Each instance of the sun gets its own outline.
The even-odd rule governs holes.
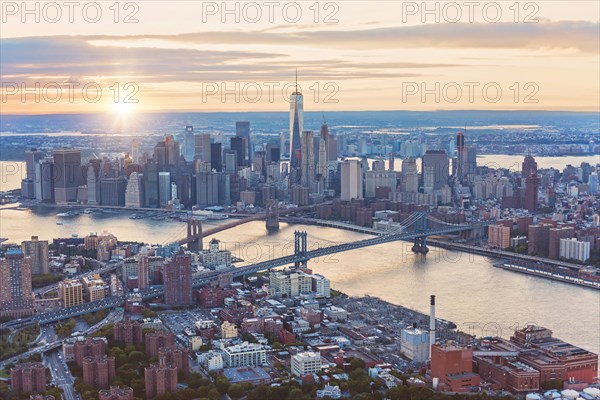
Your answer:
[[[132,104],[128,102],[122,101],[118,101],[120,102],[115,102],[113,106],[115,112],[120,115],[124,115],[129,114],[132,110]]]

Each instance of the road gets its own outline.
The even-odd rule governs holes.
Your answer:
[[[44,365],[50,369],[52,379],[52,383],[63,390],[63,400],[77,400],[81,398],[74,389],[73,386],[75,379],[71,374],[59,348],[45,354],[43,359]]]
[[[123,264],[120,262],[114,262],[106,264],[94,259],[86,258],[86,260],[94,265],[94,270],[83,273],[73,275],[68,278],[73,279],[79,279],[85,276],[96,274],[102,275],[113,271],[121,266]],[[39,296],[41,297],[45,294],[49,292],[54,290],[58,290],[58,283],[54,283],[49,285],[39,288],[33,290],[36,297]]]
[[[62,340],[57,337],[53,326],[49,325],[43,325],[41,328],[41,333],[37,340],[38,346],[29,350],[26,352],[2,361],[0,361],[0,369],[4,369],[4,366],[9,363],[15,363],[22,359],[37,353],[50,353],[62,346]],[[115,309],[108,314],[106,318],[81,333],[85,335],[88,335],[100,329],[105,325],[122,320],[124,312],[122,309]]]

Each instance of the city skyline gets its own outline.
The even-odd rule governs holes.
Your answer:
[[[173,399],[290,400],[340,399],[367,400],[600,399],[599,361],[600,347],[600,97],[600,3],[585,1],[440,1],[326,1],[304,2],[205,1],[27,2],[3,1],[0,5],[0,119],[0,398],[8,400],[169,400]]]

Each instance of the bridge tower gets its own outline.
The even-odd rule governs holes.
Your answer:
[[[268,203],[266,209],[266,228],[268,232],[274,232],[279,230],[279,208],[277,200],[272,199]]]
[[[411,249],[413,252],[418,253],[426,254],[429,250],[427,246],[427,241],[426,243],[427,236],[425,233],[427,231],[427,216],[426,212],[417,212],[417,218],[415,222],[416,233],[424,233],[423,235],[415,237],[414,244]]]
[[[199,251],[203,249],[202,241],[203,237],[202,232],[202,224],[200,220],[188,219],[187,224],[187,244],[188,250],[193,251]]]
[[[303,258],[300,260],[295,262],[295,267],[297,268],[301,266],[306,268],[308,259],[304,258],[307,252],[307,233],[304,231],[294,231],[294,254],[297,256]]]

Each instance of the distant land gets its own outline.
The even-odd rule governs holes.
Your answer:
[[[121,133],[125,130],[132,133],[144,133],[159,134],[182,130],[185,125],[193,125],[195,129],[233,132],[235,128],[234,121],[247,120],[251,122],[252,130],[259,132],[286,132],[289,128],[289,112],[280,112],[178,112],[133,114],[128,116],[128,121],[125,128],[115,114],[1,115],[0,132],[29,133],[76,131],[87,133]],[[496,125],[535,125],[545,128],[600,130],[600,114],[592,112],[542,111],[487,111],[475,110],[453,111],[403,111],[344,111],[326,112],[304,111],[305,128],[318,130],[324,118],[331,128],[360,127],[367,129],[386,129],[403,128],[411,130],[435,130],[436,128],[469,127]]]

